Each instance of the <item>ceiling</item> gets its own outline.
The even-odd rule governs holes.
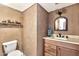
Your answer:
[[[41,6],[49,12],[53,11],[57,9],[58,9],[69,6],[73,4],[76,4],[74,3],[39,3]],[[9,3],[5,4],[7,3],[2,3],[2,4],[15,9],[21,11],[21,12],[25,10],[26,9],[27,9],[33,5],[34,4],[36,3],[11,3],[7,4]]]
[[[4,5],[17,10],[20,11],[25,11],[23,10],[27,9],[35,3],[1,3]]]
[[[75,3],[41,3],[40,5],[49,12],[53,11],[57,9],[58,9],[69,6]]]

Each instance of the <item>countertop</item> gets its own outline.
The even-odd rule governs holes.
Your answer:
[[[59,39],[52,37],[43,37],[43,39],[53,40],[57,41],[61,41],[62,42],[75,44],[79,45],[79,39],[77,39],[69,38],[65,40],[61,39]]]

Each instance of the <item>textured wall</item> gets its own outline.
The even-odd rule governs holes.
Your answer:
[[[24,21],[23,22],[23,27],[24,25],[23,30],[23,49],[25,54],[28,55],[37,55],[37,4],[35,4],[23,12]]]
[[[3,55],[2,44],[4,42],[5,42],[17,39],[18,41],[19,47],[21,51],[22,49],[22,45],[21,47],[22,41],[21,42],[22,36],[22,29],[20,28],[0,28],[0,55]],[[0,5],[0,21],[4,20],[8,20],[8,19],[12,21],[15,21],[16,20],[21,22],[22,20],[22,14],[19,12],[15,10],[2,5]]]
[[[76,5],[72,5],[64,8],[65,10],[65,11],[62,15],[62,16],[66,16],[68,19],[68,31],[54,31],[54,33],[59,33],[66,34],[75,35],[79,35],[79,4],[74,4]],[[54,24],[55,18],[59,17],[58,16],[56,13],[56,11],[53,11],[49,13],[49,23],[54,30]]]
[[[37,52],[38,50],[37,55],[43,55],[43,36],[44,38],[47,34],[47,30],[48,20],[47,22],[48,18],[48,12],[38,4],[37,7]]]
[[[45,35],[46,37],[47,28],[47,24],[48,14],[46,10],[42,8],[39,4],[36,4],[34,5],[25,11],[24,11],[23,15],[24,13],[24,18],[23,25],[24,23],[23,34],[24,38],[23,39],[23,49],[25,54],[28,55],[34,55],[32,56],[37,55],[43,55],[43,43],[42,39]]]

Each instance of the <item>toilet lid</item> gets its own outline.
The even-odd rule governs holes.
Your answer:
[[[16,50],[11,52],[6,56],[23,56],[23,53],[21,52],[22,51]]]

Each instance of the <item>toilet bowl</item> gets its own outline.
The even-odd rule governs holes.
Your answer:
[[[6,56],[24,56],[24,55],[20,50],[17,50],[13,51],[7,54],[9,55]]]

